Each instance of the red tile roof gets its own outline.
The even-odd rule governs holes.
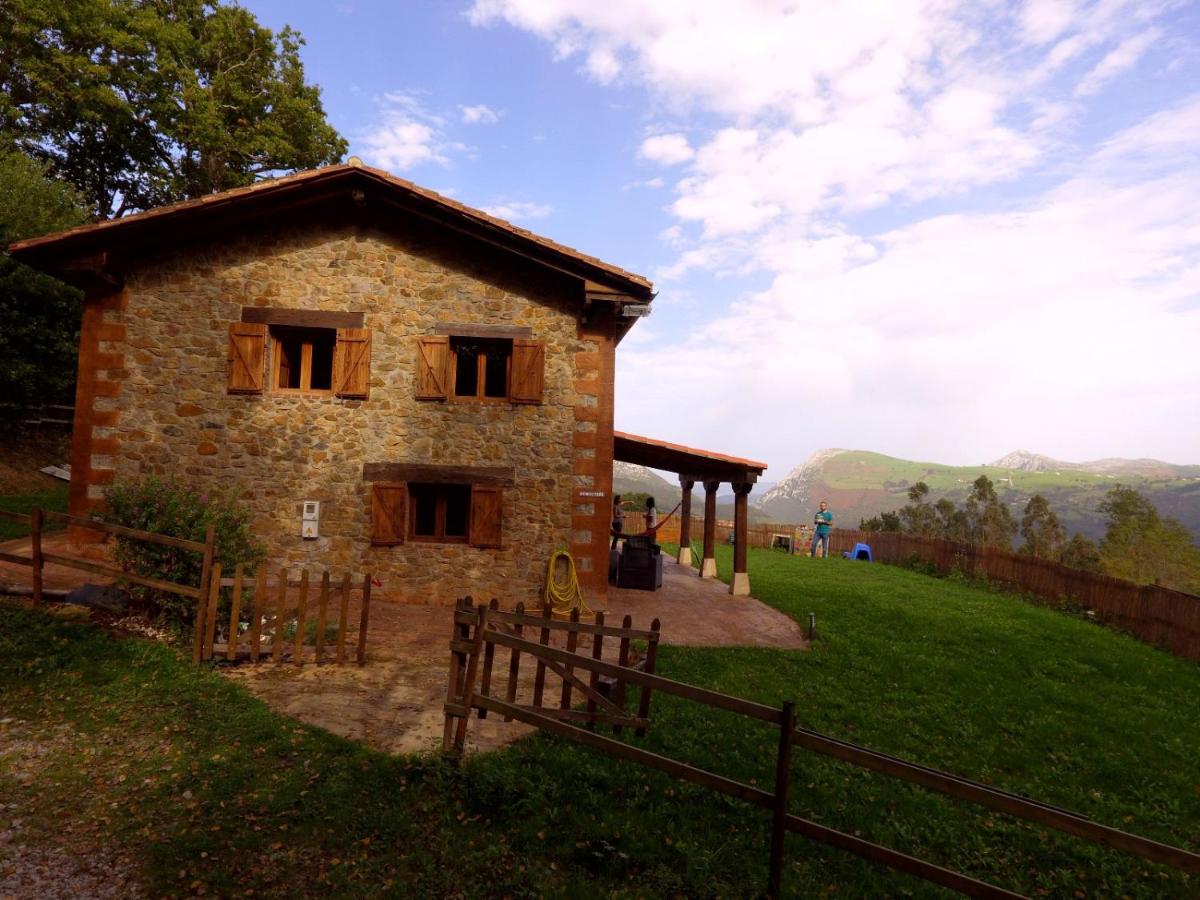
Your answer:
[[[116,219],[77,227],[47,235],[15,242],[9,247],[13,255],[31,261],[53,257],[57,251],[70,252],[85,244],[91,252],[101,248],[105,237],[111,235],[115,238],[147,224],[173,222],[190,218],[201,212],[241,203],[248,198],[257,198],[327,181],[361,178],[386,186],[399,194],[423,199],[462,219],[464,224],[481,229],[498,231],[558,257],[568,266],[573,262],[610,276],[649,299],[654,286],[648,279],[512,224],[384,171],[353,161],[262,181],[246,186],[133,214]]]

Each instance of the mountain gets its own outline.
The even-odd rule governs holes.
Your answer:
[[[659,509],[670,509],[680,500],[681,488],[678,482],[672,483],[646,467],[618,461],[613,462],[613,491],[618,494],[647,493],[655,497]]]
[[[1098,508],[1108,489],[1119,483],[1136,488],[1152,500],[1162,514],[1179,519],[1200,539],[1200,466],[1181,466],[1150,459],[1106,459],[1083,463],[1066,462],[1026,451],[1013,452],[988,465],[961,467],[905,460],[865,451],[830,449],[817,451],[772,488],[756,499],[762,520],[782,522],[808,522],[821,499],[827,499],[839,525],[854,527],[863,518],[898,509],[907,502],[907,489],[919,480],[930,486],[933,502],[943,496],[961,504],[977,476],[986,474],[1018,520],[1029,497],[1038,493],[1044,495],[1067,528],[1097,539],[1104,533],[1104,522]]]

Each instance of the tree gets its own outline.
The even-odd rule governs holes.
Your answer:
[[[870,519],[861,519],[859,527],[861,531],[880,532],[899,532],[903,530],[900,515],[894,511],[880,513]]]
[[[981,475],[975,481],[966,501],[964,507],[971,542],[979,545],[999,547],[1010,550],[1017,531],[1017,525],[1007,507],[1001,503],[990,479],[985,475]]]
[[[943,497],[934,504],[935,511],[941,536],[947,539],[963,542],[970,542],[970,525],[965,512],[957,508],[953,501]]]
[[[1102,571],[1099,549],[1095,542],[1080,533],[1075,533],[1063,548],[1060,563],[1071,568],[1097,573]]]
[[[95,217],[103,218],[246,184],[267,173],[317,166],[341,159],[347,144],[325,120],[318,87],[306,84],[299,52],[303,39],[288,27],[277,35],[260,25],[249,11],[212,0],[12,0],[0,5],[0,124],[22,150],[51,164],[53,174],[72,182],[86,197]]]
[[[1060,560],[1066,540],[1066,533],[1057,516],[1051,509],[1047,500],[1042,495],[1038,494],[1030,498],[1025,508],[1021,523],[1021,533],[1025,540],[1019,550],[1020,553],[1054,561]]]
[[[1108,574],[1141,584],[1158,583],[1184,591],[1200,592],[1200,549],[1193,544],[1191,534],[1183,524],[1172,518],[1163,518],[1150,500],[1134,488],[1118,485],[1110,489],[1099,509],[1107,518],[1107,531],[1100,545],[1100,557],[1103,568]]]
[[[908,491],[909,504],[901,508],[899,515],[903,531],[922,536],[936,536],[941,530],[935,509],[928,501],[930,490],[927,484],[919,480]]]
[[[5,256],[0,256],[0,398],[23,405],[48,402],[70,403],[75,378],[81,296],[78,290]],[[0,247],[8,246],[9,242],[80,224],[89,218],[82,198],[71,186],[47,176],[46,166],[18,152],[0,150]]]

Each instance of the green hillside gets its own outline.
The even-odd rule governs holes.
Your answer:
[[[960,503],[967,496],[972,482],[982,474],[992,479],[1000,496],[1018,517],[1029,497],[1039,493],[1046,497],[1067,528],[1098,539],[1105,529],[1097,507],[1108,489],[1117,484],[1130,485],[1147,495],[1163,514],[1179,519],[1200,539],[1200,466],[1177,467],[1177,477],[1149,476],[1132,473],[1102,474],[1067,468],[1049,471],[1027,471],[986,466],[951,466],[937,463],[903,460],[871,451],[843,451],[826,459],[807,487],[807,497],[779,498],[766,503],[764,511],[768,517],[806,522],[817,499],[828,497],[842,524],[850,528],[860,520],[905,505],[908,487],[920,480],[929,485],[934,501],[943,496]]]

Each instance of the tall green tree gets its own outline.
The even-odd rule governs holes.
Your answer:
[[[910,487],[908,493],[909,503],[900,509],[899,515],[903,531],[922,536],[938,536],[943,530],[939,523],[937,512],[929,500],[930,489],[924,481],[918,481]]]
[[[0,5],[0,125],[21,150],[50,163],[53,173],[79,187],[96,218],[104,218],[247,184],[268,173],[314,167],[341,159],[347,144],[326,121],[318,88],[305,82],[299,51],[304,41],[288,27],[276,34],[259,24],[248,10],[210,0],[10,0]]]
[[[985,475],[981,475],[973,483],[972,489],[964,504],[964,510],[967,520],[971,543],[1011,550],[1013,540],[1017,532],[1017,524],[1008,509],[1000,500],[990,479]]]
[[[1099,549],[1095,542],[1080,533],[1076,533],[1064,545],[1060,562],[1067,567],[1098,573],[1103,571]]]
[[[1061,557],[1066,541],[1066,531],[1046,499],[1041,494],[1036,494],[1027,502],[1021,521],[1021,535],[1025,539],[1018,552],[1057,562]]]
[[[81,300],[80,291],[18,262],[6,254],[0,255],[0,398],[21,405],[71,402],[75,375]],[[77,225],[89,219],[85,201],[73,187],[48,175],[47,166],[13,150],[0,150],[0,247],[6,247],[10,242]]]
[[[1157,583],[1183,591],[1200,593],[1200,549],[1194,545],[1189,530],[1175,519],[1161,516],[1153,503],[1136,489],[1118,485],[1109,491],[1099,508],[1107,519],[1107,529],[1100,546],[1100,557],[1104,569],[1108,574],[1142,584]]]

